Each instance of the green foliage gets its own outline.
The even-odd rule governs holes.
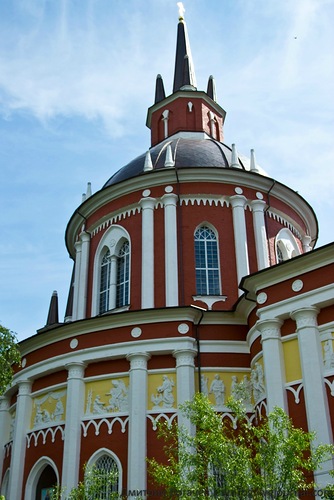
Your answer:
[[[13,364],[19,364],[21,357],[17,346],[17,342],[15,333],[4,327],[0,324],[0,396],[4,393],[7,387],[11,384],[13,375]]]
[[[207,397],[197,393],[193,401],[185,403],[181,408],[182,414],[188,418],[196,433],[180,428],[175,424],[169,428],[165,423],[159,426],[159,436],[166,441],[165,452],[168,464],[160,464],[154,459],[148,460],[150,473],[155,483],[164,487],[170,499],[176,498],[181,499],[191,498],[204,499],[214,498],[245,499],[297,499],[298,492],[302,492],[314,487],[307,480],[307,476],[320,465],[329,452],[333,454],[333,447],[325,444],[310,452],[315,435],[293,427],[292,422],[282,409],[277,408],[257,425],[251,424],[240,402],[229,400],[227,404],[237,424],[236,428],[226,419],[222,422],[220,415],[216,413]]]
[[[103,492],[107,492],[107,498],[111,500],[120,498],[118,492],[112,491],[112,486],[117,482],[117,471],[109,471],[111,472],[102,471],[94,466],[90,467],[85,466],[84,481],[80,482],[77,487],[72,489],[68,494],[57,485],[53,490],[51,500],[59,500],[62,498],[66,498],[66,500],[96,500],[102,498],[106,498]]]

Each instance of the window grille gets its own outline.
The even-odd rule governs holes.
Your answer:
[[[109,309],[110,280],[111,266],[111,257],[109,249],[105,254],[103,258],[101,263],[100,288],[99,311],[101,315]]]
[[[220,295],[220,277],[218,259],[218,245],[216,236],[213,230],[206,226],[202,226],[196,230],[194,239],[195,247],[196,284],[196,291],[198,295]]]
[[[129,260],[130,254],[129,243],[127,240],[121,247],[118,255],[117,264],[117,277],[116,300],[116,307],[121,307],[129,303]]]

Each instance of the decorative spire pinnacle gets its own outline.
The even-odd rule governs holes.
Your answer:
[[[174,163],[173,156],[171,146],[171,144],[169,144],[167,145],[166,154],[166,158],[165,160],[164,167],[174,167],[175,165],[175,161]]]
[[[59,323],[58,308],[58,298],[57,291],[54,291],[51,298],[49,309],[46,326],[51,326]]]
[[[160,74],[158,74],[156,80],[155,99],[155,104],[161,101],[166,98],[163,80]]]
[[[235,144],[232,144],[232,151],[231,162],[230,167],[235,168],[240,168],[240,165],[238,161],[238,156],[236,146]]]
[[[256,164],[255,154],[254,149],[251,149],[250,152],[250,170],[253,172],[255,172],[259,173],[259,170]]]
[[[187,90],[196,90],[197,85],[189,41],[186,24],[184,20],[184,14],[185,10],[182,3],[178,2],[179,12],[179,18],[176,49],[175,67],[174,78],[173,93],[181,89],[185,85]],[[184,84],[185,80],[189,83]]]
[[[146,171],[148,171],[153,170],[153,166],[151,157],[150,152],[151,151],[147,151],[145,158],[144,166],[143,170]]]
[[[208,81],[207,92],[208,95],[212,100],[217,101],[216,90],[215,81],[213,76],[211,74]]]

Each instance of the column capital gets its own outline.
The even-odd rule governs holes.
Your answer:
[[[161,197],[162,203],[163,201],[164,206],[176,206],[177,204],[178,197],[176,194],[172,193],[166,193]]]
[[[265,201],[259,199],[255,199],[250,202],[250,203],[253,212],[261,212],[263,213],[267,204],[266,203]]]
[[[317,321],[317,317],[319,313],[319,309],[313,305],[308,307],[304,307],[296,310],[291,313],[290,316],[297,324],[297,330],[305,327],[318,327]]]
[[[262,342],[266,340],[273,339],[280,339],[281,336],[280,329],[283,323],[282,319],[276,318],[272,318],[274,319],[269,319],[261,320],[257,321],[256,325],[255,325],[258,330],[260,331],[261,335],[261,340]]]
[[[151,197],[147,197],[145,198],[141,198],[139,202],[140,207],[141,205],[142,210],[151,209],[149,210],[154,210],[156,202],[156,199]]]
[[[90,234],[88,232],[84,231],[83,230],[80,234],[80,238],[83,243],[85,242],[89,242],[90,240]]]
[[[32,381],[27,379],[25,380],[18,381],[17,386],[18,384],[18,396],[24,395],[30,395],[32,386]]]
[[[86,364],[78,361],[79,362],[73,362],[65,364],[65,367],[68,371],[68,380],[71,379],[81,379],[84,377],[84,373],[86,366]]]
[[[197,351],[194,349],[178,349],[180,350],[176,350],[172,353],[174,358],[176,359],[176,367],[185,366],[186,366],[194,367],[194,358],[197,354]]]
[[[0,412],[3,411],[8,411],[10,407],[10,398],[4,396],[0,396]]]
[[[246,197],[243,195],[234,195],[229,198],[233,209],[239,207],[244,208],[247,201]]]
[[[152,356],[148,353],[144,352],[140,352],[136,353],[129,353],[126,357],[126,358],[130,363],[130,369],[147,369],[147,362],[151,357]]]
[[[77,253],[81,251],[82,247],[82,242],[81,240],[77,240],[74,244],[74,245],[76,252]]]

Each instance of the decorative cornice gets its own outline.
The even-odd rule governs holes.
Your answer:
[[[301,227],[295,223],[294,224],[289,220],[286,218],[279,212],[271,208],[266,212],[270,218],[272,218],[286,227],[293,233],[294,233],[301,241],[303,237],[302,235],[303,231]]]

